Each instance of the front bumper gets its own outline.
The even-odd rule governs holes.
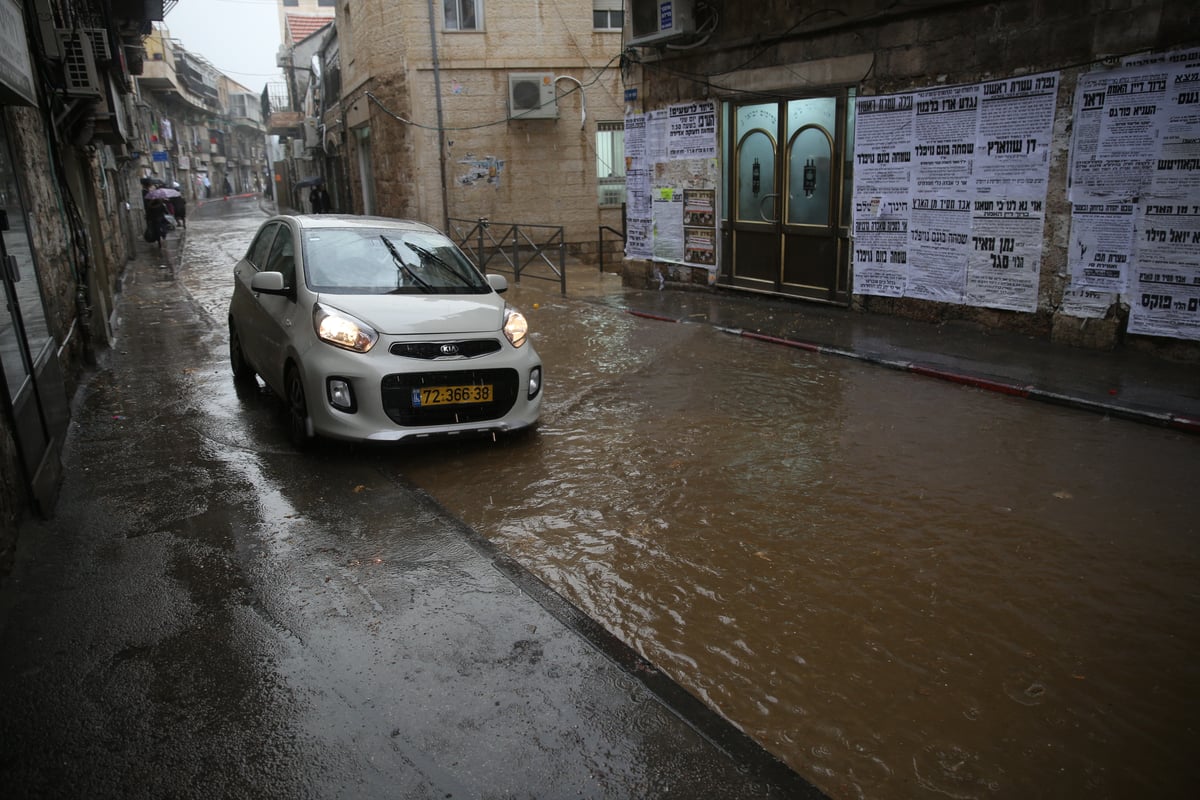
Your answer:
[[[412,338],[396,337],[380,339],[368,354],[352,353],[320,343],[306,351],[300,364],[313,433],[331,439],[386,442],[420,438],[483,435],[512,432],[535,425],[540,415],[543,388],[539,376],[537,392],[530,398],[530,376],[536,369],[540,377],[541,362],[530,342],[516,349],[500,335],[500,348],[479,357],[415,358],[394,354],[393,344],[412,344]],[[487,401],[432,406],[421,404],[421,388],[476,386],[492,386],[492,397]]]

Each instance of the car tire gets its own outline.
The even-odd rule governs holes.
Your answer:
[[[285,401],[287,420],[287,431],[289,440],[297,449],[306,449],[311,443],[307,428],[307,405],[303,382],[297,369],[293,367],[288,370],[285,381],[286,393]]]
[[[235,326],[231,322],[229,329],[229,355],[234,381],[247,382],[254,377],[255,371],[246,359],[240,343],[240,338]]]

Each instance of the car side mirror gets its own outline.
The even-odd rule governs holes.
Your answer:
[[[497,293],[504,293],[508,288],[508,283],[506,278],[502,275],[488,273],[486,277],[489,284]]]
[[[272,295],[285,295],[289,292],[285,286],[283,273],[277,272],[271,272],[259,272],[254,275],[251,280],[251,289],[257,293]]]

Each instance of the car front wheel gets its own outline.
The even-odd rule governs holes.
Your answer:
[[[299,449],[305,449],[311,442],[307,427],[307,404],[302,380],[297,369],[293,368],[288,371],[286,381],[286,392],[288,436],[292,444]]]
[[[247,381],[254,377],[255,371],[246,359],[242,349],[239,335],[235,326],[231,322],[229,332],[229,351],[231,367],[235,381]]]

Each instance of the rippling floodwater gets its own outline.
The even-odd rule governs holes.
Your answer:
[[[508,295],[529,314],[549,380],[543,422],[537,434],[504,442],[367,451],[380,469],[400,472],[832,796],[873,798],[1192,797],[1200,749],[1200,508],[1194,486],[1200,452],[1196,437],[987,393],[855,362],[736,338],[704,325],[672,325],[517,287]],[[232,267],[258,219],[214,227],[183,273],[200,309],[222,329]]]
[[[1194,437],[1004,397],[848,361],[742,340],[704,326],[647,321],[583,303],[545,298],[530,315],[548,376],[546,412],[538,434],[510,443],[422,449],[400,460],[408,477],[831,795],[842,797],[1086,797],[1181,796],[1193,786],[1200,671],[1200,553],[1194,483],[1200,448]]]

